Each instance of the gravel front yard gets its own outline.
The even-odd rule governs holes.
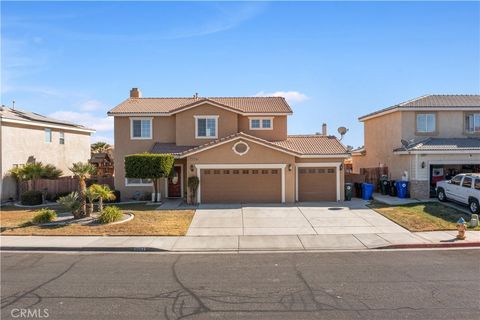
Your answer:
[[[0,217],[1,235],[66,235],[70,236],[75,235],[107,235],[111,236],[120,235],[124,236],[128,235],[135,236],[181,236],[185,235],[192,220],[194,215],[194,210],[176,210],[166,211],[154,210],[155,207],[149,206],[142,204],[134,204],[130,205],[117,205],[125,212],[130,212],[135,215],[134,219],[125,223],[114,225],[108,225],[104,226],[100,225],[91,226],[79,225],[73,225],[50,227],[40,227],[29,223],[35,215],[35,210],[20,208],[12,206],[2,207],[0,213]],[[58,212],[62,212],[66,211],[58,207],[51,208]]]

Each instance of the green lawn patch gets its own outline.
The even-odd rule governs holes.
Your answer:
[[[370,206],[372,209],[412,232],[447,230],[456,230],[456,223],[462,216],[467,222],[471,219],[469,215],[461,211],[442,204],[437,202],[430,202],[414,204],[395,206],[388,205],[377,202],[373,202]],[[475,228],[469,228],[469,230],[475,230],[480,231],[480,226]]]

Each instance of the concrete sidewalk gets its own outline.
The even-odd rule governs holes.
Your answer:
[[[0,236],[1,250],[51,250],[80,251],[197,251],[264,251],[276,250],[283,251],[334,250],[362,250],[395,246],[444,246],[461,244],[466,245],[480,245],[480,231],[467,231],[467,240],[455,240],[456,231],[435,231],[433,232],[404,233],[358,234],[291,235],[219,236],[196,236],[174,237],[112,236],[108,237],[96,236]]]

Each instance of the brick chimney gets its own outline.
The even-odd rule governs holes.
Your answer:
[[[141,91],[137,88],[132,88],[130,91],[130,98],[141,98]]]
[[[322,135],[326,136],[327,134],[327,125],[328,124],[324,123],[322,125]]]

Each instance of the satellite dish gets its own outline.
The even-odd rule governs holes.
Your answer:
[[[406,148],[407,148],[409,144],[409,141],[402,139],[401,138],[401,143],[405,149]]]
[[[346,127],[339,127],[337,130],[340,135],[342,135],[342,136],[346,134],[348,130]]]
[[[338,132],[341,136],[340,140],[342,140],[344,135],[348,132],[348,129],[347,128],[342,126],[343,127],[339,127],[337,130]]]

